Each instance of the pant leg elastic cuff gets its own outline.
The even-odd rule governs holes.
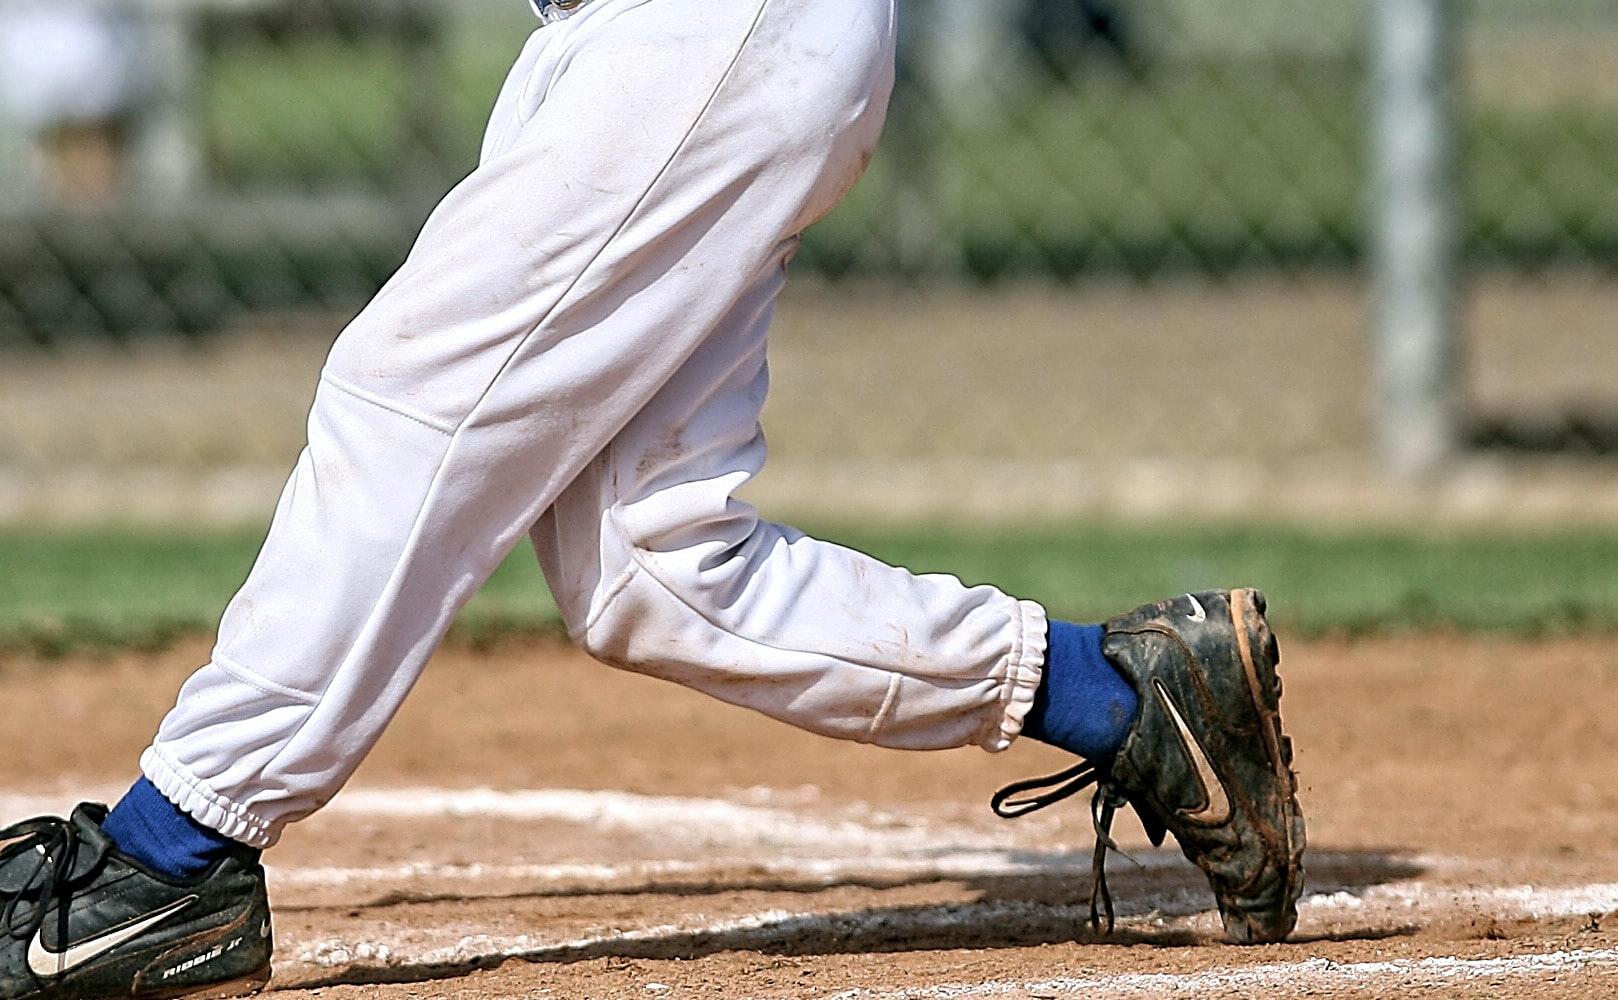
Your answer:
[[[261,849],[273,846],[279,838],[281,829],[253,816],[244,808],[228,801],[206,787],[176,762],[169,759],[155,744],[144,751],[140,762],[143,773],[164,796],[203,825],[233,840]]]
[[[1030,601],[1017,601],[1017,643],[1006,660],[1001,719],[997,727],[990,731],[978,744],[988,751],[997,752],[1007,749],[1020,734],[1042,679],[1046,654],[1048,620],[1046,611],[1041,605]]]

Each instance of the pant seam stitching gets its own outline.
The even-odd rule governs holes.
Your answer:
[[[321,373],[321,381],[354,398],[428,428],[445,436],[454,436],[455,426],[408,410],[400,405],[387,401],[381,397],[347,381],[328,370]]]
[[[599,609],[589,616],[581,634],[587,639],[589,633],[606,613],[619,596],[626,591],[629,585],[639,568],[639,563],[632,559],[630,565],[623,570],[615,581],[601,602]]]
[[[262,693],[272,695],[280,695],[297,701],[311,708],[319,703],[321,695],[302,691],[288,686],[278,684],[254,671],[229,659],[216,651],[212,658],[213,664],[226,672],[239,681],[257,689]]]

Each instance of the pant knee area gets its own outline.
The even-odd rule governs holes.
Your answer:
[[[670,664],[689,662],[691,658],[685,651],[681,636],[690,627],[683,619],[694,613],[680,595],[648,576],[641,563],[632,562],[619,573],[616,587],[607,593],[600,607],[591,611],[581,626],[568,621],[569,632],[576,644],[594,659],[615,667],[643,672],[664,674]]]
[[[568,621],[570,635],[591,656],[616,666],[638,669],[652,665],[700,664],[714,628],[727,629],[721,619],[732,613],[746,597],[743,590],[756,562],[759,545],[774,530],[745,505],[735,504],[723,516],[665,525],[654,531],[637,531],[623,523],[630,517],[618,508],[607,519],[615,528],[602,543],[604,572],[598,599],[581,622]]]

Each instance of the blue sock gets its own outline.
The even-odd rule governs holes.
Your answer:
[[[163,796],[149,780],[142,777],[110,812],[102,827],[121,851],[156,872],[178,880],[199,876],[233,845],[234,841],[200,824]]]
[[[1043,678],[1023,727],[1023,734],[1091,760],[1110,756],[1120,748],[1139,711],[1139,699],[1133,688],[1102,653],[1102,626],[1082,626],[1054,620],[1049,623],[1047,654]]]

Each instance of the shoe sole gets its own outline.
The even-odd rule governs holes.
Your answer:
[[[271,978],[271,969],[267,967],[262,970],[240,978],[224,982],[202,986],[193,989],[156,995],[151,1000],[178,1000],[183,997],[189,1000],[234,1000],[234,998],[253,997],[263,991]]]
[[[1255,645],[1267,646],[1260,637],[1251,633],[1258,627],[1249,623],[1248,608],[1253,607],[1253,618],[1267,630],[1264,613],[1258,606],[1254,590],[1237,589],[1230,592],[1229,603],[1237,649],[1255,709],[1261,721],[1266,750],[1279,782],[1287,790],[1282,827],[1288,865],[1286,892],[1289,905],[1294,906],[1301,893],[1304,870],[1301,861],[1301,848],[1294,833],[1302,813],[1296,798],[1296,778],[1283,750],[1284,739],[1278,708],[1272,708],[1268,690],[1259,672],[1253,650]],[[1272,698],[1277,707],[1280,699],[1279,680]],[[1273,677],[1275,663],[1270,670]]]

